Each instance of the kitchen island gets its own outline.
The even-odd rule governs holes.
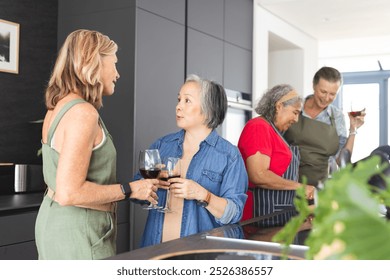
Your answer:
[[[264,226],[264,221],[276,215],[282,215],[293,210],[289,209],[281,212],[261,217],[254,218],[237,224],[228,225],[213,229],[209,231],[166,242],[153,246],[137,249],[132,251],[119,254],[110,258],[112,260],[170,260],[174,259],[189,260],[228,259],[238,260],[241,259],[281,259],[281,254],[282,248],[279,244],[271,242],[272,236],[282,228],[282,226]],[[311,224],[309,220],[301,229],[294,240],[295,244],[290,246],[288,259],[305,259],[304,255],[308,248],[303,245],[306,238],[311,228]]]

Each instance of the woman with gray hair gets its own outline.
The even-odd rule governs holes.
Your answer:
[[[142,242],[142,246],[148,246],[212,229],[226,224],[235,223],[240,221],[247,196],[246,195],[248,180],[243,160],[237,147],[218,135],[215,129],[223,122],[227,109],[227,99],[224,88],[216,83],[199,77],[195,75],[190,75],[182,86],[178,95],[178,102],[176,108],[176,122],[181,131],[169,134],[155,141],[149,148],[159,150],[161,157],[173,157],[180,158],[181,166],[181,177],[168,179],[168,183],[161,181],[161,186],[170,188],[170,212],[149,211]],[[167,198],[166,191],[161,188],[158,192],[159,200],[164,202]],[[141,178],[139,172],[134,179]]]
[[[297,122],[301,111],[303,101],[292,86],[285,84],[281,84],[275,86],[266,92],[259,102],[255,110],[260,116],[252,119],[246,124],[239,139],[238,146],[245,162],[249,180],[249,189],[247,203],[245,207],[243,219],[260,216],[287,209],[292,207],[296,189],[302,185],[298,181],[299,153],[297,147],[290,147],[284,139],[282,135],[292,124]],[[289,214],[286,214],[284,221],[271,218],[264,221],[264,224],[273,226],[282,225],[289,219]],[[314,186],[307,186],[307,198],[313,198]]]

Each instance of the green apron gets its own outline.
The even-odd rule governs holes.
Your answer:
[[[61,206],[56,202],[52,200],[49,196],[45,195],[39,210],[35,227],[35,236],[39,259],[70,259],[74,260],[81,259],[101,259],[109,257],[116,253],[116,233],[117,229],[115,213],[95,210],[73,206]],[[86,180],[98,183],[103,185],[108,184],[112,184],[116,182],[116,151],[111,138],[101,119],[98,120],[103,128],[106,135],[106,139],[101,146],[92,152],[91,158]],[[58,152],[50,146],[53,135],[58,124],[65,113],[72,107],[77,104],[85,101],[81,99],[77,99],[65,104],[53,122],[48,133],[47,143],[42,144],[43,167],[44,179],[48,187],[55,192],[56,188],[56,175],[59,156]]]
[[[294,124],[288,129],[284,135],[284,137],[290,145],[297,145],[299,148],[301,158],[299,170],[299,181],[303,183],[303,176],[307,177],[307,183],[316,186],[318,182],[327,179],[328,173],[328,163],[329,157],[334,155],[337,153],[339,146],[339,137],[336,128],[332,111],[332,116],[330,117],[331,125],[306,117],[301,114],[298,122]]]

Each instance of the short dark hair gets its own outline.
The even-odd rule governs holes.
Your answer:
[[[315,74],[313,78],[313,85],[317,85],[319,82],[319,81],[321,78],[327,81],[332,82],[340,82],[340,86],[342,83],[342,77],[340,73],[337,69],[330,67],[325,67],[327,66],[320,68]]]
[[[204,79],[194,74],[192,74],[187,77],[186,82],[195,82],[200,85],[201,93],[201,106],[202,112],[205,116],[205,125],[209,128],[214,129],[223,123],[227,110],[227,99],[225,91],[222,85],[210,80]]]

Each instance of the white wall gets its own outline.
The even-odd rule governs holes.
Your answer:
[[[302,74],[304,71],[304,50],[300,49],[289,49],[283,50],[269,51],[268,60],[269,60],[268,69],[268,83],[270,87],[277,84],[286,83],[293,85],[297,91],[303,94],[304,82],[302,79]]]
[[[289,83],[305,96],[312,92],[312,77],[317,70],[318,66],[318,45],[316,40],[308,35],[290,25],[281,19],[275,16],[266,10],[255,0],[254,3],[254,22],[253,55],[253,94],[254,106],[256,105],[256,101],[260,98],[266,89],[274,85],[269,83],[279,83],[284,82]],[[288,43],[286,47],[282,46],[280,47],[270,44],[270,36],[276,36]]]
[[[370,71],[379,70],[378,60],[380,61],[384,70],[390,70],[390,36],[385,36],[381,37],[373,37],[357,38],[341,40],[323,41],[319,42],[319,62],[320,66],[326,65],[334,67],[343,72]]]

